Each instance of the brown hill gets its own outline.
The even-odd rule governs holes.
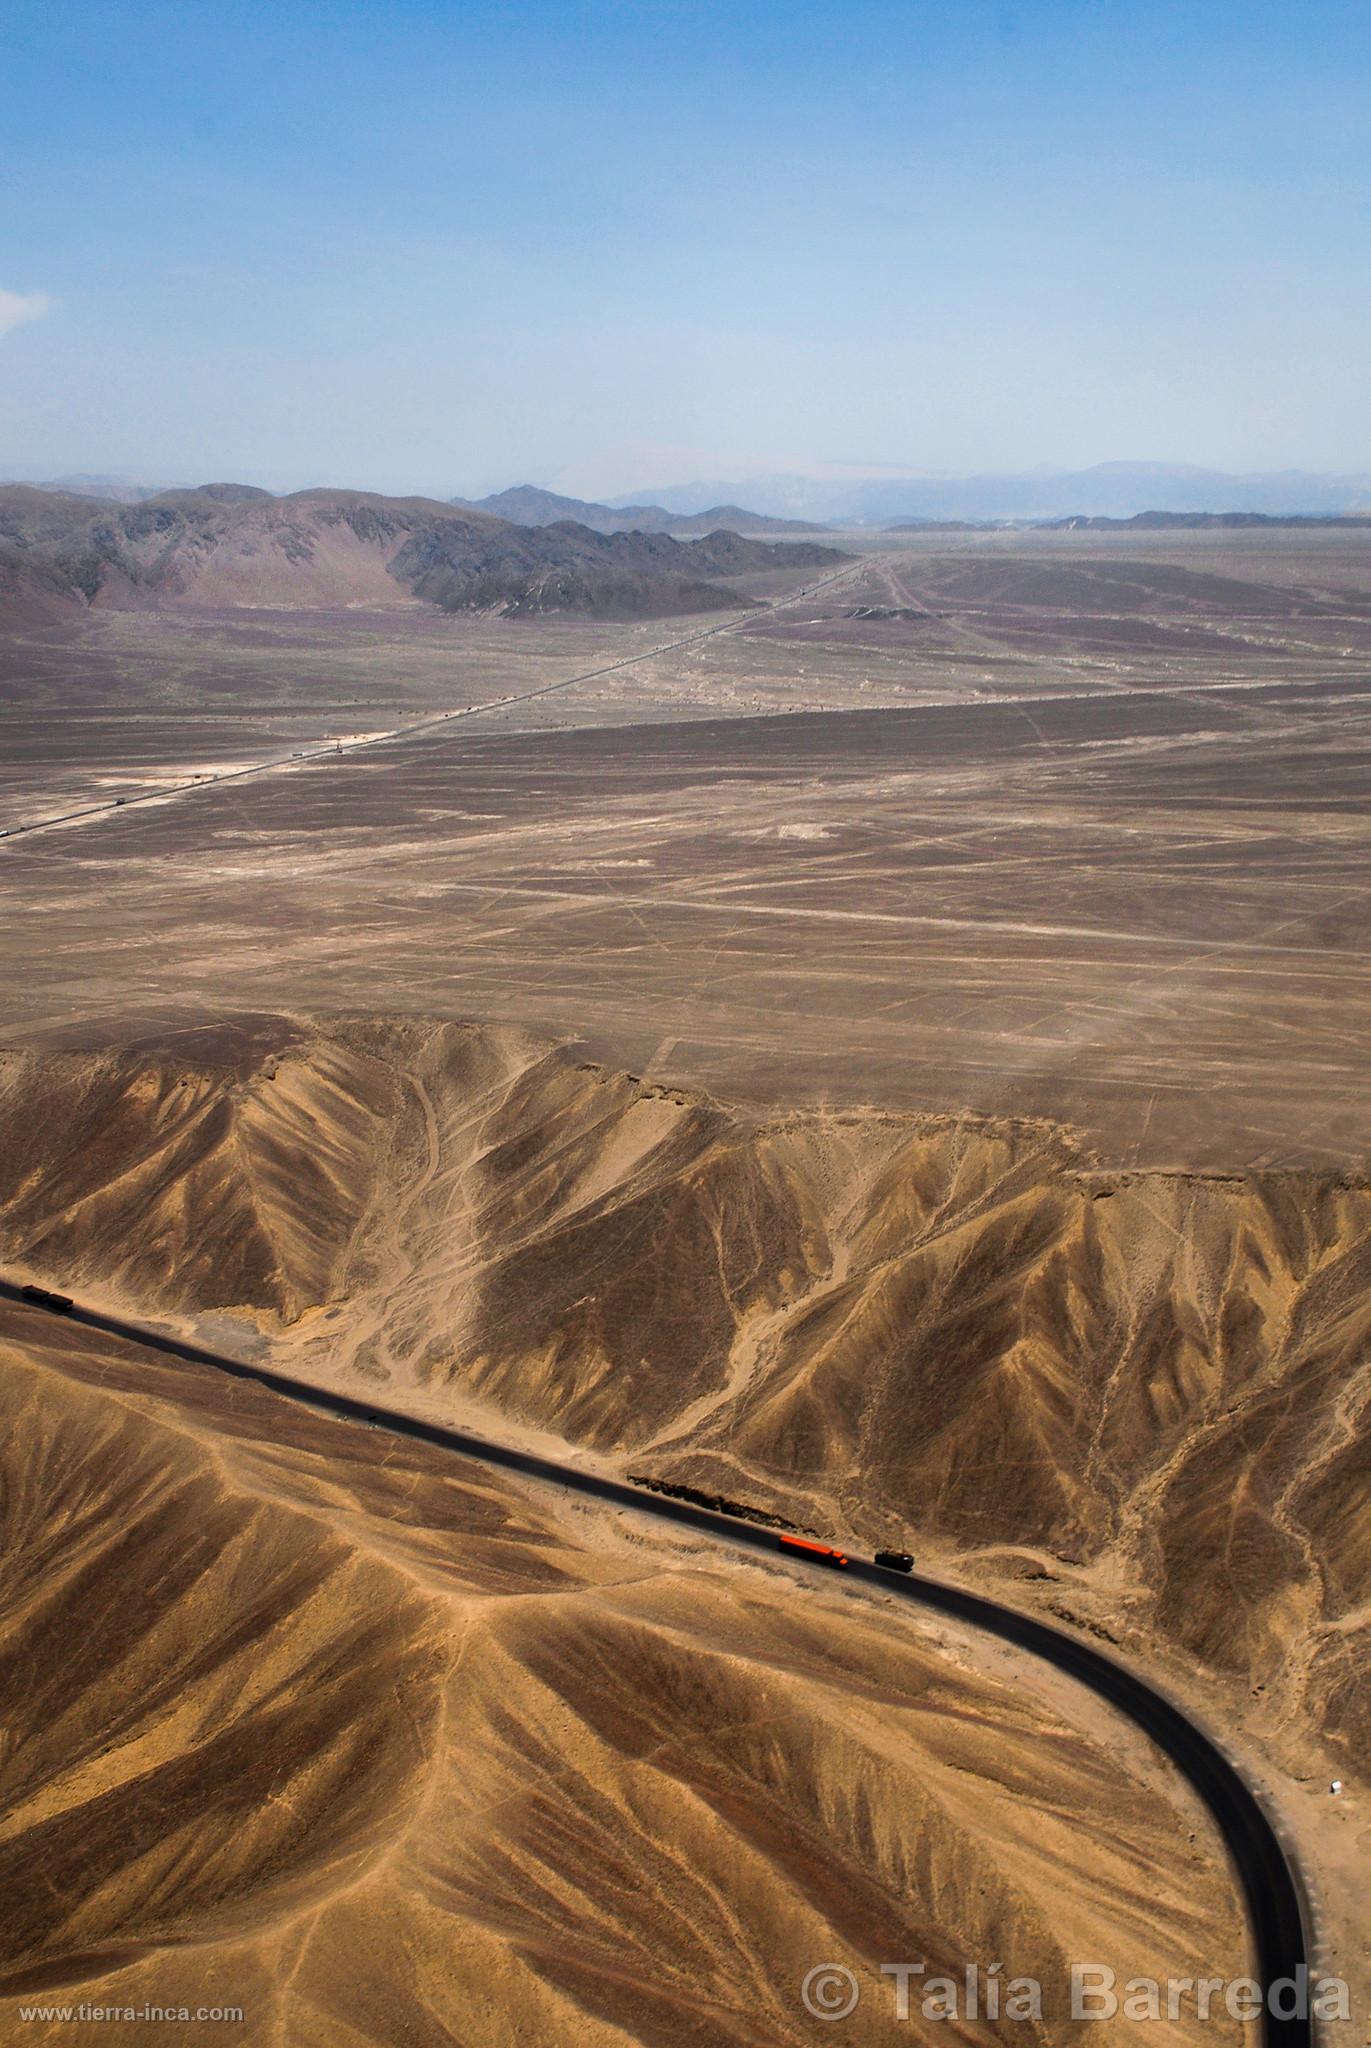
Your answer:
[[[893,1957],[957,1971],[977,1956],[1044,1980],[1046,2018],[1014,2028],[1031,2045],[1071,2040],[1062,1984],[1070,1958],[1097,1957],[1125,1975],[1239,1971],[1244,1951],[1232,1883],[1210,1829],[1147,1751],[999,1661],[982,1668],[975,1642],[758,1562],[725,1564],[711,1547],[633,1527],[540,1489],[326,1419],[4,1304],[0,1309],[0,1491],[4,1514],[7,1808],[0,1826],[0,2031],[6,2039],[69,2042],[71,2023],[19,2019],[20,2000],[241,2007],[235,2040],[376,2048],[403,2041],[560,2042],[583,2048],[799,2048],[815,2036],[798,1991],[815,1962],[840,1957],[860,1973],[862,2042],[893,2048],[907,2040],[879,1965]],[[143,2048],[150,2022],[111,2018],[100,2029],[119,2048]],[[938,2029],[957,2043],[984,2038],[966,2022]],[[1200,2040],[1194,2020],[1167,2035]]]
[[[208,1059],[117,1052],[12,1056],[0,1071],[0,1248],[7,1262],[165,1312],[250,1309],[294,1371],[385,1388],[387,1399],[454,1415],[478,1400],[508,1426],[552,1432],[661,1477],[718,1488],[808,1523],[944,1546],[969,1568],[1051,1586],[1089,1625],[1263,1693],[1272,1728],[1315,1729],[1355,1760],[1370,1731],[1371,1441],[1355,1422],[1371,1393],[1371,1190],[1312,1175],[1101,1174],[1046,1126],[856,1115],[739,1120],[716,1105],[589,1067],[520,1035],[453,1026],[354,1022],[227,1042]]]
[[[165,492],[136,504],[118,504],[24,486],[0,488],[0,619],[83,606],[159,609],[233,606],[337,607],[432,603],[446,610],[491,608],[515,615],[560,609],[600,617],[636,617],[743,608],[752,600],[719,577],[822,565],[843,559],[832,550],[739,541],[723,552],[708,539],[692,546],[662,536],[598,534],[571,524],[523,529],[481,513],[418,498],[392,499],[361,492],[313,489],[282,499],[244,486],[212,485],[199,490]]]

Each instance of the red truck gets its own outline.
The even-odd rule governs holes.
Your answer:
[[[847,1554],[834,1547],[793,1536],[781,1535],[778,1540],[782,1550],[797,1551],[840,1568],[845,1568],[850,1563]]]

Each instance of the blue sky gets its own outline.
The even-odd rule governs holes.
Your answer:
[[[776,468],[1017,469],[1141,456],[1235,468],[1371,469],[1371,8],[1362,0],[1032,0],[848,0],[844,6],[747,0],[387,1],[8,0],[0,22],[0,475],[82,471],[473,492],[527,477],[590,493]]]

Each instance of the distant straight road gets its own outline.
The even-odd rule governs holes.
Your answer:
[[[1303,1889],[1291,1856],[1248,1784],[1216,1744],[1171,1701],[1119,1662],[1071,1635],[969,1591],[920,1575],[905,1576],[852,1557],[845,1575],[977,1628],[1032,1653],[1087,1687],[1133,1721],[1166,1755],[1205,1803],[1222,1835],[1245,1895],[1259,1980],[1264,1988],[1284,1978],[1302,1982],[1308,1964]],[[803,1551],[782,1551],[775,1530],[643,1490],[635,1486],[302,1382],[92,1310],[73,1306],[61,1320],[195,1365],[209,1367],[335,1418],[374,1427],[646,1515],[665,1519],[726,1542],[784,1557],[793,1565],[809,1564]],[[1268,2048],[1310,2048],[1314,2038],[1311,2018],[1280,2018],[1266,2009],[1261,2036]],[[26,1302],[20,1286],[0,1280],[0,1298],[31,1307],[35,1317],[51,1312]],[[833,1571],[816,1558],[811,1569]]]
[[[243,768],[203,774],[128,797],[107,799],[0,830],[0,837],[21,837],[137,806],[205,794],[225,784],[291,768],[301,762],[330,760],[383,745],[406,741],[454,721],[476,719],[598,679],[733,630],[759,615],[814,596],[818,591],[862,565],[854,562],[787,596],[757,603],[705,627],[590,670],[479,704],[446,711],[396,727],[350,740],[335,741],[293,751]]]

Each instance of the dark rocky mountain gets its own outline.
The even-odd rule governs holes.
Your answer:
[[[719,504],[693,516],[666,514],[671,523],[666,530],[678,536],[682,536],[722,529],[745,533],[796,534],[819,534],[830,530],[821,522],[761,515],[734,504]]]
[[[691,514],[674,513],[654,504],[631,504],[618,507],[566,497],[534,486],[520,485],[476,501],[453,499],[452,504],[491,513],[520,525],[546,526],[571,520],[600,533],[627,532],[666,533],[679,537],[705,535],[722,528],[737,532],[814,533],[826,530],[813,522],[768,517],[733,504],[719,505]]]
[[[776,545],[718,532],[691,544],[666,535],[600,534],[573,522],[525,528],[486,513],[426,500],[320,488],[281,498],[245,485],[216,484],[199,489],[169,491],[132,505],[23,486],[0,488],[0,618],[60,616],[75,607],[163,609],[235,606],[341,607],[428,603],[450,610],[488,607],[516,616],[557,609],[600,617],[660,616],[745,606],[750,598],[723,577],[826,565],[843,559],[836,551],[804,544]]]

